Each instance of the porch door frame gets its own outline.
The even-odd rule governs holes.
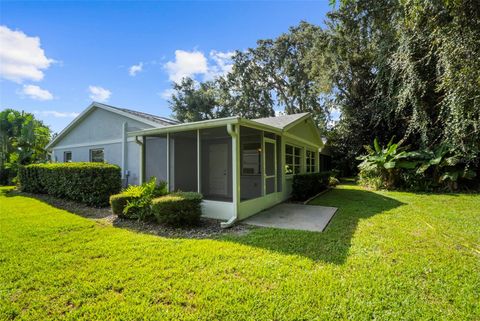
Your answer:
[[[277,143],[275,139],[273,139],[263,136],[262,147],[262,176],[263,192],[263,196],[267,195],[267,179],[273,179],[274,181],[274,190],[271,194],[276,193],[278,188],[277,185],[277,165],[278,167],[277,160]],[[274,165],[274,170],[273,175],[267,175],[266,170],[267,156],[266,149],[265,147],[267,143],[273,144],[274,149],[273,153]]]

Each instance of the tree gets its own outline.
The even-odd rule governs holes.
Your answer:
[[[258,40],[256,48],[250,48],[244,52],[237,51],[233,58],[233,70],[221,82],[227,107],[237,114],[245,115],[246,117],[273,116],[275,109],[283,109],[285,113],[290,114],[305,112],[311,112],[323,129],[328,116],[322,101],[323,88],[317,85],[311,75],[312,61],[309,56],[316,39],[324,36],[322,29],[306,22],[301,22],[298,26],[290,28],[289,32],[285,33],[274,39]]]
[[[169,102],[170,106],[175,118],[182,122],[189,122],[217,118],[217,101],[215,91],[216,89],[213,82],[205,82],[197,84],[192,78],[187,77],[182,79],[180,83],[173,83],[173,88],[175,92],[172,96]]]
[[[329,115],[322,95],[325,90],[315,82],[311,74],[313,60],[308,57],[317,37],[325,37],[320,27],[303,22],[299,26],[293,27],[286,33],[274,39],[259,40],[256,47],[250,48],[245,51],[237,51],[232,58],[233,67],[231,72],[212,81],[197,84],[191,79],[185,79],[179,84],[173,84],[175,92],[169,104],[177,119],[188,121],[230,116],[235,115],[247,118],[267,117],[275,115],[275,110],[281,110],[289,114],[311,111],[321,128],[325,127]]]
[[[11,109],[6,109],[0,112],[0,183],[4,184],[11,183],[11,179],[16,176],[18,170],[18,166],[39,162],[46,161],[47,155],[45,148],[50,139],[50,129],[39,120],[35,119],[34,115],[29,113],[21,112]]]
[[[400,137],[400,142],[410,145],[414,149],[433,149],[443,144],[454,149],[457,156],[462,159],[464,166],[478,166],[480,152],[480,62],[477,58],[480,54],[480,9],[475,1],[416,0],[406,1],[380,0],[346,0],[340,2],[339,8],[328,15],[329,41],[323,52],[316,50],[317,79],[324,79],[326,74],[330,76],[335,102],[343,114],[333,136],[332,150],[343,152],[336,158],[346,160],[351,166],[355,154],[376,137],[384,143],[392,136]]]

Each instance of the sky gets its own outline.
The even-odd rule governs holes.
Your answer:
[[[224,2],[206,1],[183,2],[123,1],[110,2],[100,1],[27,1],[0,1],[0,110],[10,108],[32,112],[58,133],[94,100],[119,107],[128,108],[162,116],[171,116],[168,100],[173,82],[188,75],[200,81],[226,73],[231,67],[229,58],[234,51],[254,47],[257,40],[277,37],[302,20],[322,26],[326,15],[331,8],[328,0],[313,1],[257,1]]]

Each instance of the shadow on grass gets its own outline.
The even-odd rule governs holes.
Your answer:
[[[374,192],[358,189],[345,185],[341,188],[335,189],[319,197],[310,203],[314,205],[338,207],[337,211],[324,232],[314,232],[252,227],[242,224],[238,224],[230,229],[221,229],[218,221],[206,219],[202,219],[200,226],[195,227],[175,228],[163,226],[153,223],[148,223],[132,220],[120,219],[111,213],[110,208],[94,208],[73,202],[59,199],[46,195],[31,194],[10,190],[0,189],[0,193],[10,196],[20,196],[32,198],[80,216],[92,219],[102,219],[111,222],[112,226],[129,230],[135,232],[155,235],[172,238],[207,238],[222,241],[228,241],[290,255],[299,255],[317,261],[322,261],[334,264],[343,264],[348,256],[351,242],[359,221],[400,206],[405,204],[396,200]]]
[[[18,196],[31,198],[42,202],[52,206],[69,212],[86,218],[102,219],[113,215],[108,207],[104,208],[98,208],[90,207],[86,205],[79,203],[71,201],[61,199],[45,194],[33,194],[29,193],[21,192],[13,187],[0,189],[0,193],[7,197],[16,197]]]
[[[337,207],[337,211],[324,232],[314,232],[287,230],[269,228],[255,229],[246,236],[228,236],[223,239],[227,240],[285,254],[304,256],[313,260],[336,264],[343,264],[348,256],[351,242],[359,221],[398,207],[405,204],[394,199],[372,192],[364,190],[344,188],[340,188],[330,191],[314,200],[309,204]]]
[[[43,194],[34,194],[21,192],[13,188],[0,188],[0,194],[9,197],[26,197],[34,199],[54,207],[85,218],[95,219],[104,224],[138,233],[153,235],[170,238],[207,239],[217,239],[222,235],[229,234],[242,235],[248,233],[251,227],[243,225],[237,225],[229,229],[223,229],[220,225],[220,221],[206,218],[202,218],[197,226],[174,227],[157,224],[155,221],[146,222],[133,219],[120,218],[116,215],[112,213],[109,207],[99,208],[90,207],[76,202],[61,199]]]

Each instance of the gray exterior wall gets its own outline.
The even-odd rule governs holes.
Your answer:
[[[68,151],[72,152],[72,162],[90,162],[90,149],[104,148],[104,154],[105,162],[122,166],[122,152],[123,124],[127,122],[127,131],[132,131],[142,129],[152,128],[152,126],[100,108],[96,108],[82,120],[72,129],[58,142],[52,147],[52,160],[56,162],[64,162],[64,152]],[[140,180],[140,146],[135,142],[134,138],[129,138],[126,145],[126,161],[125,168],[122,169],[122,173],[129,170],[128,184],[139,184]]]
[[[122,166],[122,143],[118,143],[104,144],[97,144],[93,143],[87,146],[62,148],[60,147],[55,147],[52,152],[52,160],[59,162],[64,162],[64,152],[68,151],[72,153],[72,162],[90,162],[90,150],[93,149],[103,148],[104,152],[105,162]],[[140,148],[138,144],[133,141],[129,141],[127,144],[127,162],[125,170],[129,170],[128,184],[139,184],[140,176]]]
[[[132,131],[149,128],[153,128],[151,126],[129,118],[103,109],[96,108],[81,121],[64,137],[53,147],[57,148],[70,145],[109,141],[122,139],[123,123],[128,122],[128,131]]]

